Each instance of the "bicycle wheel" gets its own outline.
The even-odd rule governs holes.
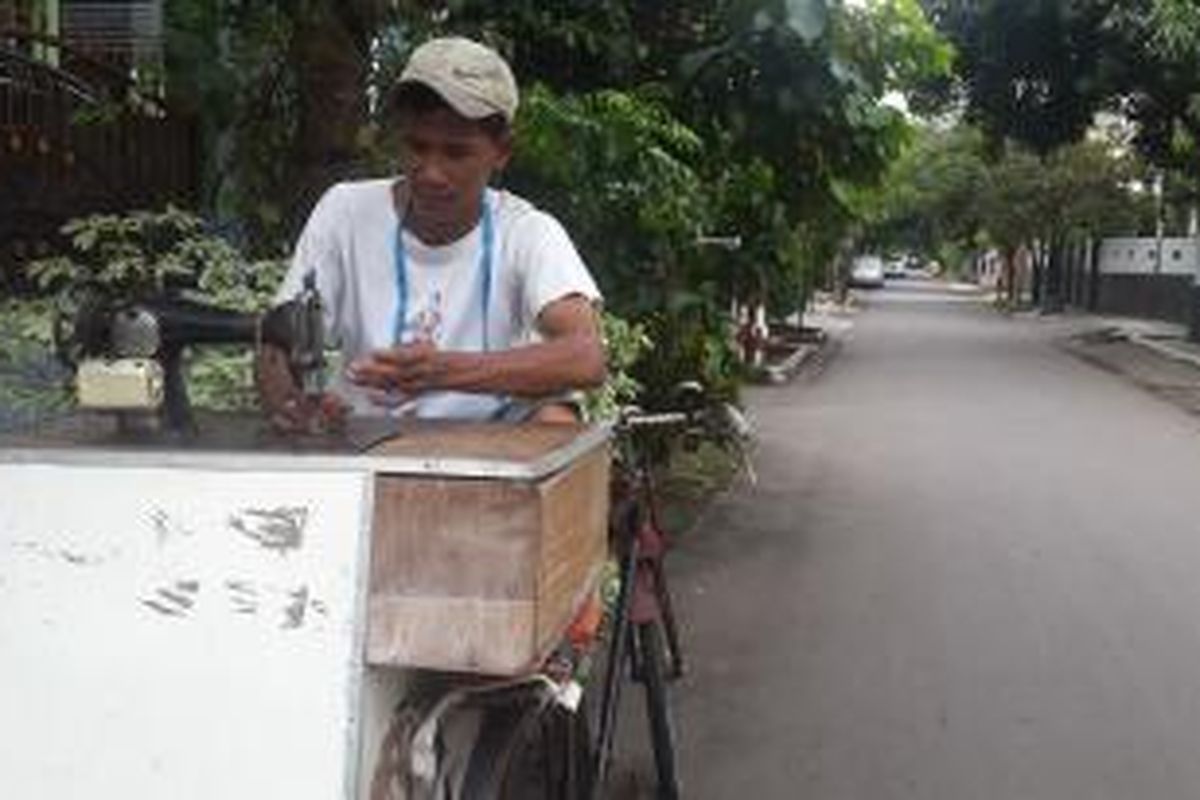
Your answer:
[[[658,782],[657,797],[661,800],[675,800],[679,797],[680,789],[676,772],[674,738],[663,665],[664,651],[658,622],[637,624],[638,645],[641,671],[640,678],[645,688],[647,710]]]
[[[499,705],[487,710],[463,780],[460,797],[464,800],[584,800],[589,797],[591,760],[589,732],[583,712],[572,713],[553,702],[538,698],[513,701],[513,705]]]

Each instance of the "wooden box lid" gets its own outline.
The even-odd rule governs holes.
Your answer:
[[[378,471],[385,473],[450,477],[505,478],[517,480],[539,480],[559,471],[606,442],[610,431],[602,426],[578,424],[500,423],[478,423],[447,421],[412,421],[401,424],[394,436],[383,439],[365,451],[365,455],[379,459],[382,465]]]

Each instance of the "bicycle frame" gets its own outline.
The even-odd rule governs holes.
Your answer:
[[[666,677],[676,677],[682,673],[682,659],[679,639],[662,561],[666,548],[666,538],[660,526],[649,459],[634,453],[628,446],[626,463],[631,464],[625,485],[619,486],[617,499],[610,517],[610,538],[618,554],[620,585],[614,608],[600,710],[592,788],[598,794],[605,784],[615,738],[616,721],[624,670],[628,659],[634,676],[645,683],[644,660],[655,655],[640,652],[633,631],[647,625],[661,624],[666,635],[670,665]],[[660,791],[671,797],[677,792],[672,767],[669,776],[660,775]],[[672,424],[688,417],[674,414],[652,416],[650,424]],[[661,764],[668,754],[656,752],[656,762]]]

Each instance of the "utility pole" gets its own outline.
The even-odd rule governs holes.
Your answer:
[[[1154,186],[1156,233],[1156,243],[1155,274],[1161,274],[1163,266],[1164,216],[1163,212],[1164,174],[1160,169],[1156,174]]]

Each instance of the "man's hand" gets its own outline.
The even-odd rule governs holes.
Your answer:
[[[503,394],[525,398],[537,398],[557,394],[566,390],[599,385],[605,378],[605,358],[596,311],[584,297],[572,295],[549,304],[539,316],[538,327],[544,341],[506,350],[479,352],[441,350],[428,341],[377,350],[353,362],[347,370],[349,381],[375,391],[375,401],[383,405],[396,405],[405,398],[436,390]]]
[[[261,404],[273,428],[281,432],[300,433],[316,433],[339,428],[344,422],[348,409],[344,401],[333,393],[326,393],[319,397],[306,396],[293,379],[285,353],[276,347],[264,344],[256,363],[256,379]]]
[[[399,392],[406,395],[413,395],[440,387],[448,369],[448,361],[443,353],[428,341],[374,351],[364,358],[355,360],[348,369],[348,376],[355,384],[387,392]]]
[[[311,396],[298,393],[284,401],[279,408],[269,410],[269,419],[273,428],[282,433],[297,433],[318,434],[341,429],[344,425],[349,406],[335,393],[326,392],[318,396]]]

